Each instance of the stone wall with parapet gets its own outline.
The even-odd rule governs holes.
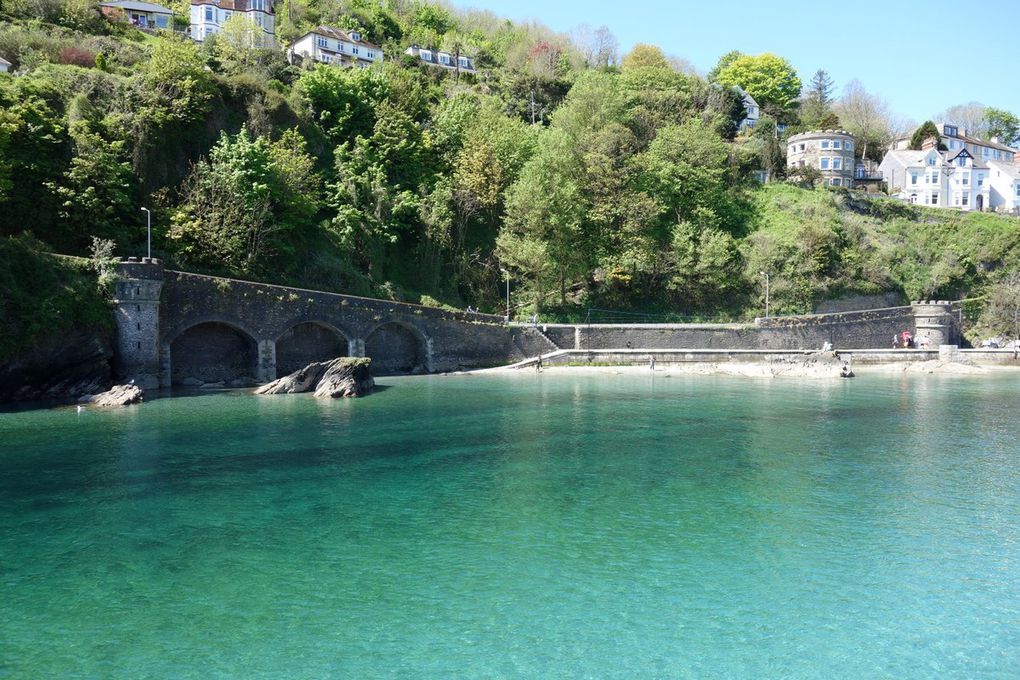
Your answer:
[[[546,336],[562,349],[676,349],[680,348],[781,350],[818,349],[828,342],[837,348],[852,349],[891,347],[893,335],[906,331],[914,332],[914,308],[907,306],[875,310],[800,316],[775,317],[742,324],[654,324],[632,325],[610,324],[548,324],[539,326]]]
[[[274,343],[290,329],[301,323],[321,323],[336,329],[351,343],[351,354],[357,356],[364,353],[366,339],[384,323],[395,323],[415,331],[425,344],[426,371],[437,372],[507,363],[519,357],[501,317],[310,290],[207,276],[167,270],[160,313],[161,333],[164,345],[169,345],[184,331],[200,323],[211,321],[228,324],[249,336],[258,343]]]

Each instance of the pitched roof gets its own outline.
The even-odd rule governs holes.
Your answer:
[[[164,14],[173,14],[172,10],[166,7],[151,3],[128,0],[113,0],[109,2],[104,2],[99,5],[102,7],[113,7],[128,10]]]
[[[904,167],[915,167],[919,168],[927,166],[925,160],[929,154],[934,149],[917,150],[901,149],[887,151],[886,158],[890,157]],[[988,166],[984,164],[972,154],[964,149],[953,152],[936,152],[944,164],[949,164],[965,152],[967,157],[971,158],[973,168],[978,169],[987,169]]]
[[[251,0],[190,0],[190,4],[195,5],[214,5],[222,9],[237,11],[248,11],[253,9],[251,6]],[[274,13],[274,5],[273,0],[264,0],[264,11],[271,14]]]
[[[2,57],[0,57],[0,65],[12,66],[12,63],[8,61]]]
[[[1020,164],[997,161],[989,161],[988,164],[991,168],[1001,172],[1004,172],[1014,180],[1020,180]]]
[[[358,40],[354,40],[348,32],[338,28],[323,26],[319,26],[305,34],[302,38],[312,34],[352,43],[376,49],[381,49],[379,46],[362,39]]]

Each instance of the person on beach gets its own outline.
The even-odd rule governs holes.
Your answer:
[[[899,345],[899,334],[894,334],[892,343],[892,347],[893,349],[897,349]]]

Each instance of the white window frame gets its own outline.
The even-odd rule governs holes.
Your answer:
[[[829,150],[830,146],[830,140],[824,139],[826,140],[820,140],[819,147],[820,149],[825,150]]]
[[[320,36],[316,36],[316,45],[321,48],[329,49],[329,43],[327,38]]]
[[[215,9],[209,6],[205,6],[204,11],[205,21],[211,23],[215,22]]]
[[[835,150],[842,150],[842,141],[840,140],[832,140],[832,149]]]
[[[831,163],[831,157],[819,157],[819,168],[822,170],[829,170]]]
[[[842,157],[836,156],[837,157],[832,157],[831,162],[831,170],[843,170],[842,164],[842,160],[843,161]]]
[[[961,183],[966,186],[969,186],[970,182],[970,172],[961,172]]]
[[[844,149],[848,151],[852,151],[853,149],[853,142],[849,140],[847,140],[844,144]]]
[[[911,181],[911,185],[917,185],[918,183],[918,174],[916,173],[910,173]]]
[[[965,207],[969,206],[969,194],[965,193],[961,195],[961,206]]]

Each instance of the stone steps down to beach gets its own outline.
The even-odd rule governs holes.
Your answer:
[[[370,393],[374,387],[374,381],[370,374],[371,359],[362,357],[341,357],[328,361],[312,363],[301,369],[267,384],[255,390],[255,394],[268,395],[313,392],[315,397],[330,398],[358,397]]]
[[[115,385],[108,391],[93,395],[87,395],[79,399],[79,403],[87,403],[93,406],[106,408],[121,407],[142,403],[144,396],[144,390],[139,386],[132,384],[126,385]]]

